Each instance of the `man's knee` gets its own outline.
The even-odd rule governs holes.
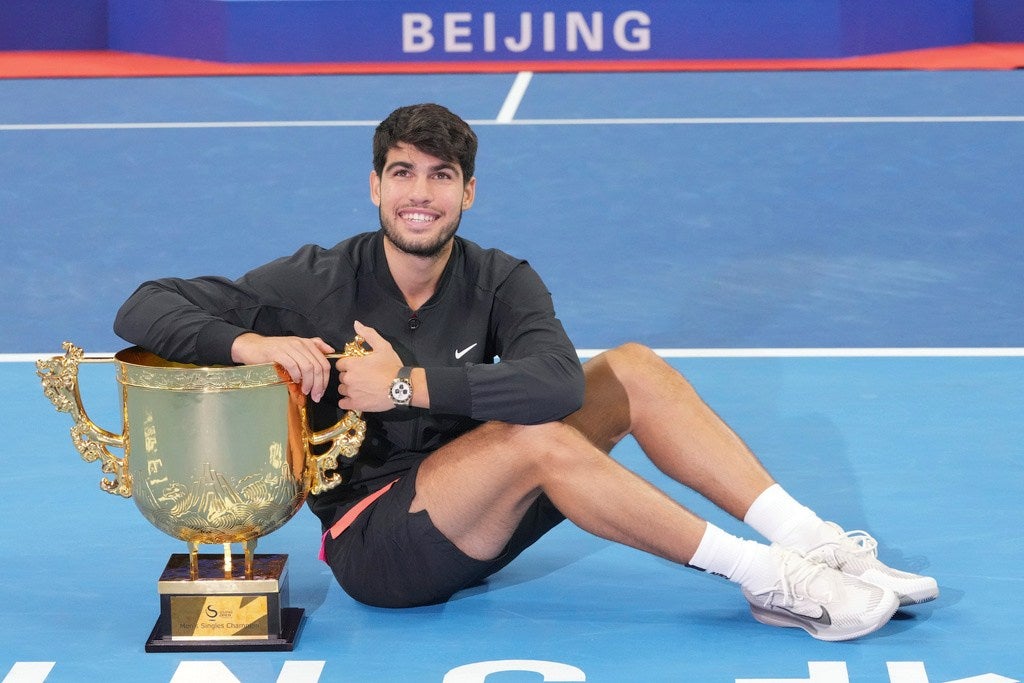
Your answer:
[[[503,425],[507,428],[502,436],[531,451],[540,451],[559,450],[566,447],[570,447],[580,441],[585,442],[581,435],[573,428],[557,421],[530,425]]]
[[[671,376],[673,380],[689,384],[685,378],[652,349],[642,344],[635,342],[628,342],[605,352],[606,359],[622,383],[636,383],[641,386],[653,381],[664,381],[667,377]]]
[[[503,425],[496,437],[506,439],[515,453],[533,467],[558,469],[572,464],[585,454],[589,455],[593,449],[591,442],[575,428],[561,422],[551,422],[533,425]]]
[[[608,360],[613,366],[622,367],[643,368],[659,362],[660,358],[652,349],[645,345],[637,342],[628,342],[604,352]]]

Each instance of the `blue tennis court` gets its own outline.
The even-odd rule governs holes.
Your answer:
[[[1024,423],[1024,267],[1024,73],[1010,72],[823,72],[232,77],[0,81],[0,219],[5,250],[0,337],[4,476],[0,670],[8,683],[79,681],[479,681],[494,664],[486,681],[594,681],[993,683],[1024,678],[1020,585]],[[99,491],[99,467],[81,462],[67,435],[71,422],[43,397],[32,360],[59,352],[65,338],[101,356],[126,346],[110,332],[116,307],[146,278],[214,273],[234,276],[310,241],[328,245],[378,225],[368,194],[371,130],[394,106],[438,100],[472,123],[481,137],[476,204],[463,221],[460,235],[529,259],[551,288],[559,315],[583,357],[633,338],[656,348],[685,374],[793,493],[828,517],[875,534],[889,564],[937,577],[942,593],[937,601],[902,611],[882,630],[861,640],[835,645],[755,623],[735,586],[602,541],[564,523],[492,580],[442,606],[393,611],[362,606],[346,596],[316,557],[320,524],[306,511],[260,542],[259,551],[289,553],[292,602],[307,610],[293,653],[145,654],[143,647],[159,609],[155,583],[168,557],[185,546],[148,525],[132,504]],[[83,392],[92,419],[114,432],[121,424],[112,365],[83,366]],[[670,494],[731,532],[753,534],[687,490],[667,485]],[[660,485],[665,480],[629,441],[614,452],[618,459]]]

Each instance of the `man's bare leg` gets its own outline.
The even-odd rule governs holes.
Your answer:
[[[757,496],[773,484],[774,480],[747,446],[711,409],[684,378],[651,350],[638,344],[628,344],[596,356],[584,365],[587,381],[585,402],[580,411],[566,418],[565,422],[575,427],[606,453],[627,433],[631,433],[654,464],[673,479],[699,492],[735,517],[742,519]]]
[[[570,521],[596,535],[643,550],[678,563],[687,563],[704,533],[705,523],[649,483],[621,466],[571,427],[561,423],[527,426],[488,423],[446,445],[423,461],[417,477],[417,492],[410,511],[428,510],[433,524],[464,553],[477,559],[492,559],[500,553],[528,508],[543,491]]]
[[[589,532],[681,564],[694,564],[741,584],[755,619],[771,625],[800,627],[824,641],[859,637],[885,625],[900,603],[896,594],[808,561],[798,555],[734,537],[698,518],[649,483],[619,465],[605,451],[631,431],[661,469],[703,493],[739,517],[773,481],[749,450],[703,403],[684,380],[645,348],[627,345],[587,364],[588,393],[584,408],[565,422],[528,426],[489,423],[453,441],[424,460],[416,477],[417,492],[409,511],[427,510],[435,527],[470,557],[483,560],[497,558],[529,507],[542,492],[570,520]],[[735,477],[739,492],[733,492],[728,477]],[[672,397],[669,391],[688,392]],[[670,424],[667,435],[658,432]],[[686,445],[686,428],[692,430]]]
[[[625,434],[631,433],[659,469],[741,518],[754,499],[774,481],[738,436],[703,402],[686,380],[646,347],[630,344],[601,354],[584,365],[587,381],[584,408],[565,419],[564,423],[526,427],[490,423],[470,432],[429,457],[421,466],[412,511],[427,509],[436,527],[469,556],[489,560],[501,551],[525,512],[542,490],[572,522],[592,533],[684,564],[690,561],[704,533],[707,524],[647,482],[606,456]]]
[[[606,451],[626,433],[632,433],[648,457],[667,475],[701,493],[728,512],[751,525],[769,539],[825,562],[830,566],[858,576],[867,577],[899,594],[902,605],[932,600],[939,594],[935,579],[891,569],[873,557],[874,541],[859,531],[849,538],[839,527],[825,522],[813,511],[799,503],[778,485],[740,438],[702,401],[690,384],[650,349],[631,343],[598,356],[586,364],[587,394],[583,408],[566,420]],[[699,566],[722,533],[710,524],[696,561]]]

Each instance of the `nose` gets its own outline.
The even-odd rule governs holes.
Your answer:
[[[431,196],[431,190],[429,182],[429,177],[421,174],[415,177],[410,189],[410,200],[417,203],[429,203]]]

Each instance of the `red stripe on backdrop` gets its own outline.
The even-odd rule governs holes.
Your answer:
[[[1024,43],[1000,43],[996,44],[975,44],[833,59],[719,60],[664,60],[472,62],[346,63],[288,63],[246,64],[224,63],[110,51],[24,51],[0,52],[0,78],[58,78],[243,75],[362,74],[457,73],[507,73],[523,71],[548,72],[738,71],[916,69],[929,70],[995,70],[1024,68]]]

